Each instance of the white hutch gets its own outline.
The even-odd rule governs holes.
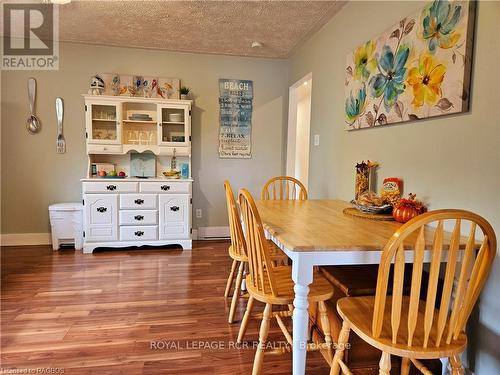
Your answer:
[[[84,206],[84,253],[91,253],[96,247],[123,247],[149,245],[160,246],[175,244],[181,245],[185,249],[191,249],[192,243],[191,236],[192,188],[191,167],[191,101],[133,97],[84,95],[85,101],[86,129],[86,148],[88,156],[88,170],[87,177],[81,180]],[[131,165],[131,154],[144,154],[149,153],[148,179],[132,175],[138,170]],[[125,178],[99,176],[97,168],[104,165],[113,165],[117,173],[123,172]],[[175,164],[182,167],[184,174],[179,178],[167,178],[162,174],[175,168]],[[151,172],[151,164],[155,164],[154,172]]]

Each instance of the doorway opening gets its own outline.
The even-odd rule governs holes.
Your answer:
[[[288,124],[287,147],[287,152],[286,175],[295,177],[300,180],[308,190],[309,162],[310,132],[311,106],[312,80],[312,73],[309,73],[290,87],[289,92],[289,105]]]

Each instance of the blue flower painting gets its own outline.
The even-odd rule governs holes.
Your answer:
[[[369,40],[353,50],[347,57],[345,100],[345,127],[349,130],[390,124],[467,111],[469,104],[469,94],[475,5],[474,1],[460,1],[436,0],[428,3],[414,14],[401,20],[398,24],[384,32],[380,37]]]

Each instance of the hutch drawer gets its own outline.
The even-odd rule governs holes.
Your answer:
[[[140,192],[166,193],[189,193],[191,184],[189,181],[163,181],[159,182],[140,182]]]
[[[120,209],[157,209],[157,194],[123,194],[119,196],[120,204]]]
[[[119,213],[119,225],[154,225],[158,224],[158,210],[121,210]]]
[[[87,147],[87,152],[90,154],[121,154],[123,150],[122,145],[107,145],[109,144],[102,145],[92,144],[88,144]]]
[[[158,226],[120,226],[120,240],[125,241],[135,241],[154,240],[158,240]]]
[[[133,182],[113,181],[109,180],[106,182],[83,182],[83,193],[117,193],[138,192],[138,182]]]

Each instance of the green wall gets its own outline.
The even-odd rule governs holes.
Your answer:
[[[396,176],[403,178],[406,192],[413,192],[430,204],[428,208],[462,208],[474,211],[488,219],[495,228],[496,233],[500,235],[500,201],[498,194],[500,187],[500,105],[498,64],[500,60],[500,2],[481,1],[477,6],[476,35],[473,66],[471,110],[467,113],[396,125],[348,132],[344,130],[344,83],[347,54],[359,45],[374,37],[423,6],[424,2],[405,2],[351,1],[333,19],[307,41],[290,59],[290,85],[312,71],[313,88],[312,92],[311,135],[320,134],[322,142],[318,148],[311,145],[309,180],[311,198],[329,198],[352,199],[354,183],[354,165],[359,161],[368,159],[378,161],[381,165],[378,175],[380,181],[383,177]],[[500,330],[500,304],[497,287],[500,283],[500,263],[498,255],[472,323],[472,331],[468,362],[478,375],[487,375],[498,373],[500,362],[498,347]]]

